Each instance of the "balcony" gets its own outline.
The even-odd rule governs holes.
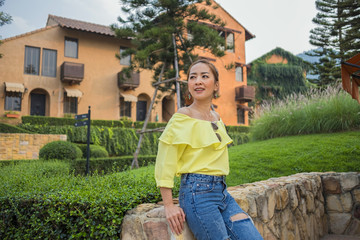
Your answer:
[[[235,101],[246,102],[250,102],[255,100],[255,88],[251,86],[242,86],[235,88]]]
[[[84,77],[84,64],[78,63],[68,62],[64,62],[61,66],[61,81],[64,82],[72,84],[80,84]]]
[[[118,87],[124,90],[133,89],[137,88],[139,86],[140,82],[140,73],[138,72],[131,72],[129,77],[125,72],[122,71],[118,73]]]

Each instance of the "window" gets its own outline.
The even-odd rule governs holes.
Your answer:
[[[234,34],[232,33],[227,33],[226,40],[226,48],[228,52],[234,52]]]
[[[121,47],[120,50],[120,64],[123,65],[130,66],[131,64],[131,55],[126,56],[122,57],[122,53],[126,50],[128,49],[124,47]]]
[[[42,74],[43,76],[56,77],[56,73],[57,55],[57,50],[43,49],[42,58]]]
[[[69,38],[65,37],[65,57],[78,58],[78,41],[77,39]]]
[[[14,111],[21,111],[21,107],[22,93],[16,92],[6,92],[5,97],[5,110]]]
[[[243,82],[243,70],[242,66],[238,65],[237,64],[235,71],[235,73],[236,81]]]
[[[218,30],[218,35],[224,39],[225,40],[225,49],[223,47],[220,49],[225,50],[226,49],[227,52],[234,52],[234,33],[225,31],[223,30]]]
[[[24,69],[24,73],[27,74],[35,75],[39,75],[39,70],[40,52],[40,48],[34,47],[25,46],[25,52]]]
[[[237,120],[238,124],[245,124],[245,110],[243,108],[237,107]]]
[[[77,114],[78,106],[78,98],[76,97],[68,97],[66,93],[64,93],[64,113],[66,113]]]
[[[127,101],[122,97],[120,99],[120,116],[123,117],[127,117],[131,118],[131,102]]]

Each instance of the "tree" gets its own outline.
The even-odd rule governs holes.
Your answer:
[[[320,61],[316,63],[314,73],[319,75],[318,79],[313,82],[320,86],[323,86],[335,82],[341,77],[340,68],[340,63],[350,57],[352,57],[359,48],[360,42],[359,38],[360,12],[360,2],[357,0],[316,0],[316,8],[319,11],[313,21],[318,26],[310,31],[310,43],[319,48],[313,51],[315,56],[321,56]]]
[[[161,69],[164,68],[162,79],[169,79],[175,77],[174,55],[174,48],[172,36],[174,35],[176,40],[176,48],[178,55],[179,71],[187,71],[192,59],[198,58],[194,53],[194,48],[202,48],[207,50],[219,57],[224,55],[225,40],[220,36],[218,31],[209,27],[205,22],[210,22],[219,26],[224,26],[225,24],[222,20],[215,15],[210,13],[204,6],[210,6],[217,9],[217,4],[209,0],[121,0],[123,13],[128,17],[125,19],[119,17],[120,26],[114,24],[112,27],[118,38],[126,38],[131,37],[133,47],[126,50],[119,57],[132,56],[131,66],[124,70],[129,76],[131,71],[142,69],[149,69],[154,71],[154,80],[158,82]],[[162,91],[172,89],[174,82],[169,82],[159,88]]]
[[[10,24],[12,20],[11,16],[9,14],[5,13],[2,11],[0,11],[0,27],[6,24]],[[0,7],[4,5],[5,0],[0,0]],[[0,57],[1,59],[2,55],[0,52]],[[0,40],[0,46],[2,42]]]

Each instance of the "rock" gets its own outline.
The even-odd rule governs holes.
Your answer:
[[[341,202],[344,212],[351,212],[353,205],[352,197],[350,192],[344,194],[343,193],[340,197]]]
[[[356,202],[360,203],[360,189],[356,189],[352,191],[354,192],[353,193],[355,202]]]
[[[330,229],[331,233],[338,234],[343,234],[348,226],[350,222],[351,218],[351,215],[347,213],[329,213]]]
[[[287,187],[288,193],[289,191],[290,203],[291,209],[292,211],[296,209],[298,206],[298,198],[295,190],[295,186],[294,185],[290,185]]]
[[[266,195],[268,203],[268,215],[269,219],[272,219],[274,215],[276,202],[275,193],[275,191],[273,190],[269,190]]]
[[[267,200],[265,196],[263,195],[259,195],[257,199],[256,198],[256,203],[258,207],[257,208],[257,214],[266,224],[269,220],[268,211]]]
[[[162,206],[157,208],[156,208],[149,211],[146,215],[148,218],[163,218],[167,217],[165,215],[164,207]]]
[[[144,231],[145,233],[147,238],[146,239],[166,240],[170,240],[170,236],[168,230],[168,226],[165,222],[161,222],[150,221],[143,223]]]
[[[340,180],[342,188],[345,191],[349,191],[355,187],[355,186],[359,185],[359,174],[353,173],[345,173],[340,176]]]
[[[330,195],[326,197],[326,207],[329,212],[343,212],[343,210],[341,202],[338,195]]]
[[[312,193],[308,193],[306,196],[306,202],[307,212],[310,212],[311,213],[315,211],[315,201],[314,197]]]
[[[340,181],[338,177],[330,176],[324,176],[322,179],[325,193],[330,194],[337,194],[341,193],[341,190]]]

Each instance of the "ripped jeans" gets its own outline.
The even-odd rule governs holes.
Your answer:
[[[263,239],[262,237],[255,227],[251,219],[240,207],[228,192],[226,189],[225,178],[224,176],[214,176],[199,174],[183,174],[181,178],[181,185],[179,195],[180,206],[185,212],[188,225],[197,240],[224,240],[228,239],[235,240],[258,240]],[[246,214],[244,219],[232,221],[232,217],[240,213]]]

